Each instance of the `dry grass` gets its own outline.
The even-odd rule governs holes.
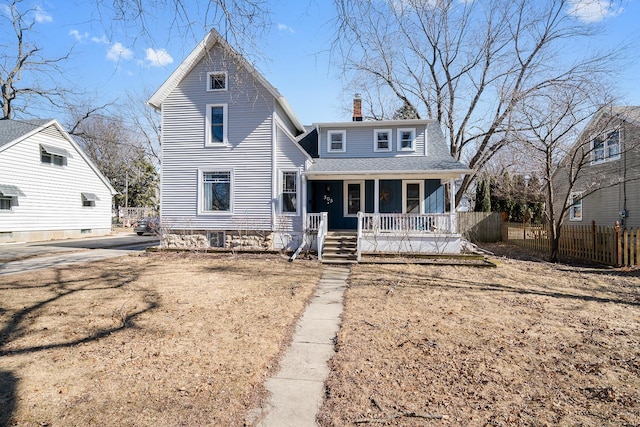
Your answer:
[[[259,404],[265,393],[262,383],[273,370],[290,335],[291,327],[301,313],[319,278],[320,265],[300,260],[292,264],[277,255],[245,257],[148,254],[13,276],[0,277],[0,425],[73,426],[102,425],[154,426],[203,425],[242,425],[245,411]]]
[[[338,352],[332,361],[332,372],[327,382],[327,395],[319,418],[323,426],[369,425],[500,426],[539,426],[562,425],[589,426],[640,426],[640,278],[636,272],[566,266],[501,258],[497,269],[481,269],[469,267],[359,265],[353,268],[345,301],[344,319],[337,341]]]

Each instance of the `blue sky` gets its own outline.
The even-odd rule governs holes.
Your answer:
[[[102,19],[93,3],[74,1],[71,8],[68,0],[25,0],[26,4],[35,7],[36,31],[34,35],[48,57],[63,53],[73,46],[73,57],[65,66],[67,80],[77,87],[89,91],[96,102],[126,96],[127,91],[152,93],[164,81],[204,34],[169,37],[167,30],[170,17],[158,11],[158,18],[149,19],[149,31],[152,37],[136,37],[137,31],[127,31]],[[353,94],[343,88],[338,70],[330,59],[331,23],[334,2],[327,0],[273,0],[271,6],[271,29],[259,43],[263,53],[256,66],[264,75],[287,99],[303,123],[350,120],[350,100]],[[573,0],[581,6],[575,9],[576,17],[584,21],[605,24],[606,35],[594,41],[589,47],[594,49],[629,44],[627,66],[621,77],[620,91],[626,95],[624,102],[630,105],[640,105],[640,0],[627,0],[613,14],[601,6],[609,0]],[[0,0],[0,14],[6,9],[7,0]]]

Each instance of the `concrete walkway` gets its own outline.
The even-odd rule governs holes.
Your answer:
[[[324,383],[329,373],[328,360],[335,354],[334,340],[340,327],[340,319],[343,309],[343,295],[347,285],[346,281],[350,271],[348,267],[328,266],[324,269],[316,292],[297,325],[291,346],[285,353],[280,363],[280,371],[266,383],[266,388],[271,394],[271,400],[261,412],[264,417],[257,425],[263,427],[296,427],[317,426],[315,419],[324,397]]]

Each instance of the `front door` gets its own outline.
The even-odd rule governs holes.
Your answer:
[[[328,226],[329,230],[337,230],[347,228],[343,216],[343,181],[332,181],[309,181],[308,186],[309,202],[308,211],[316,213],[323,212],[328,212]]]

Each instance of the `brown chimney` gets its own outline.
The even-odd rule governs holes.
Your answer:
[[[363,120],[362,113],[362,102],[360,94],[356,94],[354,95],[353,106],[353,116],[352,120],[355,121],[361,121]]]

